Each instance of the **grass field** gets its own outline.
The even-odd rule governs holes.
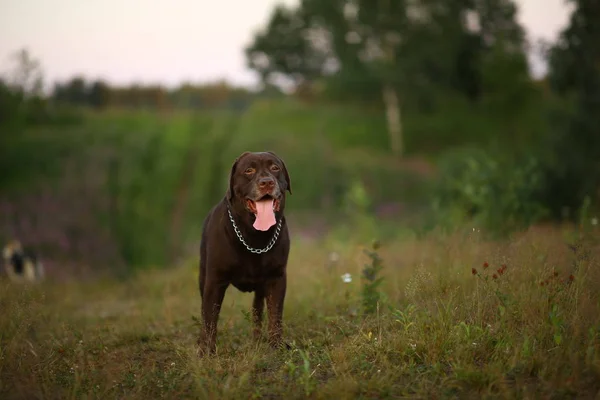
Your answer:
[[[335,215],[347,202],[351,188],[364,184],[372,212],[379,206],[400,203],[405,213],[413,215],[430,204],[422,199],[430,187],[432,163],[422,154],[401,162],[390,155],[386,148],[386,137],[381,115],[355,112],[339,107],[319,109],[295,102],[258,102],[244,115],[227,112],[156,112],[137,110],[109,110],[99,113],[85,112],[80,123],[63,127],[38,125],[11,137],[9,157],[0,157],[0,166],[12,174],[0,174],[0,243],[9,240],[11,235],[19,235],[45,254],[50,261],[68,273],[82,268],[113,271],[127,265],[142,270],[148,265],[164,265],[175,259],[188,241],[196,242],[203,216],[224,193],[232,162],[244,151],[273,150],[284,159],[292,179],[293,198],[288,207],[289,213],[321,213]],[[69,249],[62,249],[56,243],[68,244]]]
[[[285,338],[292,350],[271,350],[266,343],[252,343],[249,317],[251,296],[229,288],[219,324],[218,355],[199,359],[195,347],[200,306],[196,259],[170,269],[142,272],[126,282],[108,281],[92,283],[46,283],[34,286],[17,286],[2,282],[0,296],[0,399],[35,398],[220,398],[425,398],[597,398],[600,394],[600,266],[599,247],[591,235],[577,239],[574,228],[537,227],[503,241],[490,242],[471,229],[449,235],[434,232],[425,237],[383,242],[378,252],[383,261],[382,301],[376,314],[366,317],[361,316],[361,269],[370,262],[361,245],[330,236],[318,241],[295,239],[290,257],[288,293],[284,312]],[[352,282],[344,282],[340,277],[348,272]],[[336,252],[340,259],[332,262],[331,253]]]

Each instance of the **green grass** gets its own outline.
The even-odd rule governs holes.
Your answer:
[[[574,232],[569,229],[535,228],[504,241],[487,242],[479,232],[467,231],[385,243],[379,252],[384,264],[383,302],[374,316],[361,317],[361,270],[368,261],[361,245],[331,236],[315,243],[295,238],[290,258],[288,292],[284,311],[285,340],[292,345],[292,350],[271,350],[266,343],[252,343],[249,316],[251,296],[229,288],[219,323],[218,355],[197,359],[195,343],[199,329],[194,318],[199,317],[200,301],[197,289],[196,258],[176,268],[141,272],[126,282],[57,283],[23,286],[0,283],[0,398],[29,398],[318,398],[594,398],[600,389],[600,307],[598,289],[600,274],[598,243],[583,241],[571,250],[567,245]],[[508,267],[496,280],[492,276],[503,264]],[[353,281],[345,284],[339,276],[350,272]],[[338,252],[339,260],[332,264],[328,254]]]
[[[318,108],[293,102],[271,103],[258,101],[247,114],[239,115],[229,112],[183,112],[157,113],[148,111],[112,110],[100,113],[83,113],[82,123],[63,127],[39,126],[11,138],[11,157],[3,160],[5,169],[16,172],[0,178],[0,208],[6,197],[13,206],[15,218],[38,220],[28,226],[40,225],[50,232],[32,245],[54,251],[56,238],[67,232],[77,232],[77,238],[95,238],[101,229],[110,249],[92,254],[88,251],[85,260],[68,260],[73,263],[84,262],[97,269],[126,264],[138,269],[157,264],[163,265],[176,258],[181,243],[185,247],[188,238],[195,240],[205,214],[224,194],[231,166],[235,158],[245,151],[273,150],[284,159],[292,179],[293,199],[288,206],[289,213],[310,213],[317,210],[324,214],[337,215],[352,185],[362,180],[373,205],[400,201],[408,213],[423,206],[423,194],[428,188],[426,180],[403,163],[394,159],[381,147],[386,133],[376,122],[381,117],[340,107]],[[41,192],[50,192],[56,209],[51,212],[43,210],[47,203],[30,199]],[[0,240],[15,228],[0,217]],[[36,233],[22,232],[23,236],[34,237]],[[29,210],[24,204],[35,204]]]

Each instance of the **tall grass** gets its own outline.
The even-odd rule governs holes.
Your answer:
[[[126,283],[108,281],[84,284],[45,284],[29,287],[3,284],[0,293],[0,396],[5,399],[42,397],[47,398],[380,398],[594,398],[600,389],[600,300],[597,289],[600,282],[598,229],[582,236],[569,226],[561,229],[538,227],[502,241],[488,242],[476,231],[430,234],[421,240],[410,239],[386,243],[376,252],[385,266],[379,273],[383,278],[377,312],[366,316],[360,313],[363,283],[359,275],[369,260],[360,243],[331,237],[317,243],[295,238],[290,257],[288,292],[284,315],[284,335],[292,350],[271,350],[266,343],[251,342],[250,296],[229,288],[222,311],[217,356],[197,359],[194,343],[200,328],[194,322],[200,311],[196,280],[198,261],[194,258],[178,269],[141,272]]]
[[[196,246],[202,221],[208,209],[224,194],[231,162],[243,151],[275,150],[285,161],[293,181],[294,201],[289,203],[288,213],[337,214],[353,184],[360,181],[366,186],[375,206],[388,202],[421,203],[419,196],[423,191],[422,178],[385,155],[377,145],[356,142],[357,138],[384,135],[373,122],[375,118],[361,118],[336,107],[320,111],[293,103],[287,104],[258,103],[249,112],[242,115],[228,112],[155,114],[150,112],[114,111],[86,115],[83,124],[63,127],[37,127],[14,139],[27,160],[38,158],[37,167],[20,170],[18,163],[14,165],[16,182],[21,184],[21,190],[7,187],[0,197],[0,239],[17,236],[43,251],[47,259],[61,261],[50,269],[66,271],[66,261],[86,274],[93,270],[109,270],[125,274],[140,268],[172,264],[185,254],[188,244]]]

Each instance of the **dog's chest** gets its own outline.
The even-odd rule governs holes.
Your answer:
[[[234,286],[248,287],[252,287],[263,284],[267,281],[283,276],[284,266],[275,263],[269,258],[257,257],[252,259],[239,260],[233,269],[231,276],[231,281]]]

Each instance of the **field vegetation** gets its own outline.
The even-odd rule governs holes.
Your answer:
[[[35,58],[35,49],[17,51],[9,74],[0,78],[0,244],[16,238],[39,253],[47,272],[44,281],[19,285],[0,273],[0,399],[63,398],[267,398],[498,398],[591,399],[600,397],[600,103],[600,8],[591,0],[570,1],[574,10],[569,24],[545,52],[548,74],[534,78],[527,67],[532,48],[511,0],[463,1],[432,0],[416,2],[330,1],[303,0],[293,7],[276,6],[262,30],[254,33],[245,52],[248,65],[261,79],[256,91],[219,82],[165,88],[159,85],[115,85],[77,75],[44,93],[43,61]],[[290,348],[276,350],[250,339],[250,296],[229,288],[220,320],[217,356],[197,357],[200,309],[197,281],[200,232],[205,213],[224,195],[232,162],[241,152],[273,150],[285,161],[294,188],[285,205],[292,238],[283,334]],[[280,77],[293,87],[285,93],[274,84]],[[465,23],[466,14],[480,20],[477,30]]]

